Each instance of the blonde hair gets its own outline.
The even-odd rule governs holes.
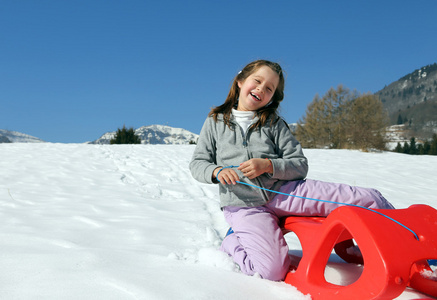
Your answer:
[[[245,66],[235,77],[228,95],[225,101],[222,105],[212,108],[209,115],[213,117],[216,122],[219,114],[223,114],[223,118],[226,125],[230,127],[230,123],[232,108],[235,108],[238,104],[238,99],[240,91],[238,84],[238,82],[243,82],[253,73],[263,66],[269,67],[279,75],[279,82],[274,94],[269,104],[259,109],[256,113],[259,119],[253,126],[258,127],[265,125],[270,118],[272,124],[276,121],[277,111],[281,102],[284,97],[284,90],[285,82],[282,69],[279,64],[265,60],[256,60]]]

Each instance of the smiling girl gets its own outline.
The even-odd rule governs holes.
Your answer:
[[[285,276],[290,264],[288,248],[279,225],[279,219],[291,215],[314,216],[326,216],[339,205],[308,200],[299,197],[322,199],[364,206],[371,208],[394,208],[377,190],[306,179],[308,168],[308,162],[299,143],[292,134],[287,124],[277,113],[280,103],[284,97],[284,76],[279,64],[264,60],[258,60],[249,64],[235,77],[229,93],[224,103],[212,109],[202,128],[199,139],[190,164],[190,169],[194,178],[201,182],[219,184],[220,204],[225,217],[231,228],[222,243],[221,249],[233,257],[243,273],[250,275],[257,273],[263,278],[274,280],[282,280]],[[238,181],[287,194],[287,196],[237,183]]]

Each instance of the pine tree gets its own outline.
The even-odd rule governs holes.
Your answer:
[[[422,153],[419,154],[425,155],[430,154],[431,146],[430,142],[427,140],[426,140],[423,145],[423,148]]]
[[[437,134],[434,134],[431,142],[429,154],[432,155],[437,155]]]
[[[398,116],[397,125],[399,125],[403,124],[403,120],[401,115],[399,114]]]
[[[413,136],[410,141],[409,150],[409,154],[414,154],[412,155],[418,154],[418,151],[415,139]]]
[[[409,146],[408,142],[404,142],[403,151],[404,154],[409,154],[410,150],[410,146]]]
[[[424,145],[422,144],[418,144],[417,149],[417,154],[422,155],[426,154],[425,153],[424,149]]]
[[[113,139],[110,140],[110,144],[139,144],[141,143],[141,139],[136,134],[135,136],[135,132],[133,128],[126,129],[125,124],[122,129],[118,129]]]

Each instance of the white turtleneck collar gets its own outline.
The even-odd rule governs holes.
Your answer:
[[[255,116],[255,112],[253,111],[239,111],[235,109],[232,109],[232,115],[234,116],[235,120],[240,126],[242,130],[243,135],[245,135],[245,134],[251,125],[259,119]]]

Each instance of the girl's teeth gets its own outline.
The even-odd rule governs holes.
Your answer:
[[[260,98],[254,94],[251,94],[253,97],[260,101]]]

